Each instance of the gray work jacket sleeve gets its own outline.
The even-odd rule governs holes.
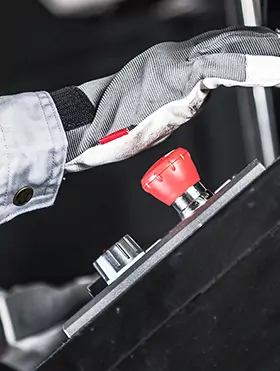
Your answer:
[[[21,214],[52,205],[54,202],[62,180],[67,152],[67,139],[55,105],[50,95],[45,92],[27,93],[10,96],[0,97],[0,224],[4,223]]]

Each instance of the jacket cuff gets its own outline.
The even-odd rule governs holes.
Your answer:
[[[0,97],[0,224],[8,221],[21,214],[53,205],[63,177],[67,151],[67,139],[59,116],[51,96],[45,92],[27,93],[4,97]]]

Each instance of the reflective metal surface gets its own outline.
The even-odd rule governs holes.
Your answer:
[[[100,256],[93,264],[95,268],[108,285],[112,283],[142,256],[146,253],[141,249],[141,248],[129,235],[126,235]]]
[[[195,210],[206,203],[209,198],[213,195],[211,191],[207,190],[201,182],[199,182],[193,186],[188,189],[183,195],[176,199],[172,206],[173,206],[175,210],[179,213],[179,215],[182,220],[187,218],[193,214]]]

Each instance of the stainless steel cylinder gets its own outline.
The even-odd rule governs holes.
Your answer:
[[[178,197],[172,205],[174,209],[178,212],[181,219],[185,219],[192,215],[196,209],[205,204],[207,201],[213,194],[212,192],[205,188],[203,184],[200,181],[193,186],[187,189],[187,190],[182,196]]]

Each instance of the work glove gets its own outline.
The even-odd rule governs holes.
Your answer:
[[[0,224],[26,212],[53,205],[65,172],[77,172],[108,163],[124,160],[160,142],[198,113],[210,92],[220,86],[265,87],[280,85],[280,42],[278,33],[266,28],[256,27],[232,27],[226,29],[211,31],[184,42],[166,42],[152,47],[133,59],[114,75],[85,83],[78,87],[72,86],[50,93],[45,92],[29,93],[0,98]]]
[[[152,47],[129,62],[121,71],[109,77],[83,84],[79,88],[88,98],[88,119],[84,122],[78,118],[70,123],[69,114],[61,115],[69,144],[66,167],[66,171],[79,171],[110,162],[124,160],[161,141],[197,114],[210,91],[222,86],[230,87],[237,86],[248,87],[261,86],[265,87],[276,86],[280,83],[280,41],[277,33],[266,28],[256,27],[232,27],[226,29],[208,32],[184,42],[167,42]],[[103,145],[99,145],[100,138],[130,126],[134,127],[128,134]],[[73,100],[69,94],[67,112],[71,108]],[[57,100],[57,107],[61,106]],[[72,93],[74,98],[74,88]]]

